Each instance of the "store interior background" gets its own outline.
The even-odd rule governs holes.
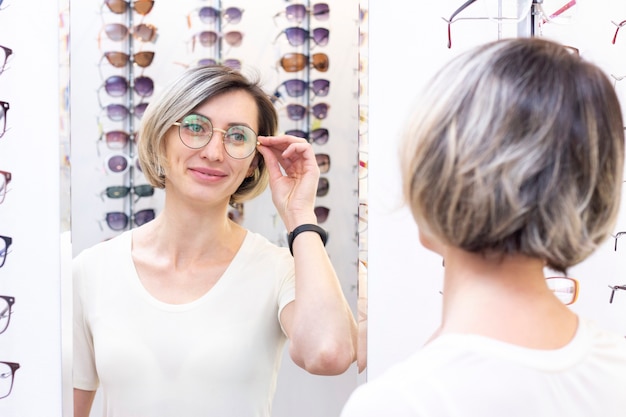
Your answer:
[[[336,416],[351,391],[366,379],[374,378],[418,348],[437,327],[440,311],[441,259],[420,247],[415,226],[407,209],[401,206],[396,144],[413,102],[424,82],[452,57],[474,45],[503,36],[523,36],[524,29],[487,20],[459,20],[452,25],[453,46],[448,50],[446,19],[463,1],[413,2],[391,4],[377,0],[363,1],[329,1],[331,19],[325,23],[311,19],[311,26],[330,28],[329,45],[313,47],[309,53],[326,52],[331,60],[328,73],[310,70],[309,77],[331,79],[330,96],[315,98],[310,104],[329,102],[328,118],[308,127],[329,127],[331,137],[326,145],[314,145],[317,151],[331,154],[330,192],[318,202],[332,208],[325,227],[331,232],[328,249],[342,279],[342,286],[357,315],[357,280],[359,301],[367,296],[367,329],[367,369],[359,374],[355,367],[340,377],[317,377],[304,374],[284,359],[273,416]],[[97,1],[50,1],[35,8],[14,0],[4,0],[0,8],[0,44],[14,48],[7,70],[0,76],[0,100],[10,101],[6,135],[0,139],[0,169],[14,172],[6,200],[0,207],[0,234],[13,236],[15,242],[0,275],[0,293],[14,295],[17,301],[9,329],[0,336],[0,360],[20,362],[11,396],[0,400],[0,416],[71,416],[70,348],[67,323],[70,315],[67,261],[82,249],[115,234],[102,221],[106,211],[130,209],[122,202],[100,197],[105,186],[124,184],[126,177],[107,173],[102,162],[113,152],[97,140],[102,132],[115,127],[107,121],[98,127],[99,97],[105,102],[121,102],[98,90],[104,78],[120,71],[100,62],[103,50],[121,50],[118,44],[97,41],[104,22],[118,21]],[[225,26],[221,31],[240,30],[245,34],[241,45],[224,53],[243,59],[245,70],[259,69],[269,93],[285,79],[301,77],[276,70],[276,63],[283,53],[300,50],[287,44],[283,33],[274,44],[275,37],[291,23],[272,17],[291,2],[243,0],[223,3],[187,0],[176,2],[156,2],[153,10],[141,20],[136,14],[134,24],[144,21],[158,26],[158,41],[142,46],[155,52],[155,61],[142,72],[154,79],[156,91],[201,54],[202,47],[190,52],[189,38],[201,28],[197,20],[187,27],[187,15],[203,5],[244,8],[242,22]],[[583,57],[597,63],[613,76],[620,100],[626,104],[626,53],[626,33],[619,34],[614,45],[612,41],[618,23],[626,19],[626,6],[607,0],[578,0],[575,14],[568,25],[545,24],[541,35],[578,48]],[[626,336],[626,292],[618,291],[609,305],[610,285],[626,285],[626,241],[614,252],[614,240],[609,238],[596,254],[569,272],[580,281],[580,297],[571,309]],[[285,232],[277,221],[267,194],[244,207],[244,224],[282,245]],[[161,195],[138,200],[136,209],[159,207]],[[479,0],[462,14],[481,18],[483,0]],[[626,208],[623,204],[615,232],[626,230]],[[567,0],[544,0],[544,8],[560,8]],[[300,127],[284,118],[283,128]],[[71,80],[71,97],[66,85]],[[68,241],[71,224],[71,251]],[[32,36],[34,26],[40,35]]]

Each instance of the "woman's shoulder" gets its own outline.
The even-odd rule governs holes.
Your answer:
[[[132,231],[128,230],[110,239],[96,243],[95,245],[86,248],[74,257],[74,262],[81,262],[96,261],[109,262],[116,257],[118,253],[130,252]]]

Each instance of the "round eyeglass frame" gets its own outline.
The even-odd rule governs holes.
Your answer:
[[[178,126],[178,130],[179,138],[185,146],[191,149],[201,149],[210,143],[213,137],[214,132],[218,132],[222,133],[222,144],[226,153],[233,159],[246,159],[255,153],[256,147],[260,144],[257,139],[259,135],[246,125],[235,125],[231,126],[226,130],[215,128],[209,118],[198,114],[190,114],[182,118],[182,122],[174,122],[173,125]],[[250,152],[243,156],[235,156],[230,153],[225,138],[233,129],[242,129],[248,131],[254,135],[254,147],[251,148]],[[199,146],[190,146],[183,138],[184,135],[181,130],[183,129],[185,119],[190,116],[198,118],[209,126],[210,130],[209,134],[205,135],[207,139]]]

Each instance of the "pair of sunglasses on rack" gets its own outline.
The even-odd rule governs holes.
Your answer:
[[[291,103],[286,106],[287,115],[290,120],[296,121],[303,120],[309,111],[316,118],[321,120],[327,117],[329,108],[329,104],[325,103],[319,103],[312,106],[304,106],[299,104]]]
[[[280,90],[284,87],[285,90],[288,96],[293,97],[302,97],[310,89],[315,96],[324,97],[328,95],[330,86],[330,81],[326,79],[317,79],[310,82],[300,79],[290,79],[282,82],[276,89],[272,96],[273,101],[282,97]]]
[[[240,46],[242,42],[243,38],[243,33],[239,31],[231,31],[221,34],[217,32],[209,30],[205,30],[193,35],[192,40],[192,51],[195,50],[195,46],[196,40],[201,46],[205,47],[209,47],[214,46],[221,38],[229,45],[235,47]]]
[[[244,159],[250,156],[255,152],[257,144],[257,133],[252,130],[249,126],[243,125],[234,125],[225,130],[215,128],[207,117],[197,114],[189,114],[180,121],[173,124],[179,127],[179,137],[182,143],[189,148],[194,149],[200,149],[207,145],[211,140],[215,132],[222,133],[222,143],[227,154],[234,159]]]
[[[0,204],[3,203],[7,192],[8,186],[12,179],[12,174],[9,172],[0,170]]]
[[[12,49],[9,48],[4,46],[0,45],[0,76],[4,71],[9,58],[13,53]]]
[[[132,158],[126,155],[122,154],[115,154],[107,157],[105,163],[105,167],[107,172],[115,174],[123,174],[127,172],[132,167],[134,167],[141,172],[142,172],[139,160],[136,156]]]
[[[277,13],[274,17],[274,19],[285,14],[285,17],[289,22],[300,23],[304,21],[308,15],[320,21],[325,21],[329,19],[330,13],[330,9],[328,3],[316,3],[309,8],[304,4],[292,4],[285,7],[285,10]]]
[[[152,95],[154,91],[154,82],[151,78],[144,76],[135,77],[132,81],[132,88],[130,82],[124,76],[115,75],[107,78],[101,87],[112,97],[120,97],[128,93],[130,87],[135,91],[135,93],[142,97],[148,97]]]
[[[140,103],[130,108],[121,104],[111,104],[103,106],[101,104],[101,109],[104,114],[112,121],[122,121],[128,118],[131,114],[140,119],[143,115],[149,103]]]
[[[133,55],[122,52],[114,51],[108,51],[103,53],[102,60],[106,59],[111,65],[117,68],[122,68],[126,66],[130,63],[136,64],[138,66],[144,68],[152,64],[154,58],[155,52],[151,51],[142,51],[132,54]]]
[[[313,39],[316,45],[321,46],[326,46],[329,41],[329,29],[320,27],[313,29],[312,33],[305,29],[300,27],[289,27],[280,32],[275,39],[274,42],[278,40],[282,34],[285,34],[290,45],[295,46],[300,46],[305,44],[308,39]]]
[[[137,13],[141,15],[147,15],[152,9],[154,4],[154,0],[137,0],[133,1],[115,0],[104,0],[104,5],[106,5],[110,11],[116,14],[124,14],[131,8]]]
[[[318,145],[323,145],[327,143],[329,139],[329,130],[325,128],[318,128],[308,132],[298,129],[294,129],[285,131],[285,134],[294,136],[306,139],[310,143],[314,143]]]
[[[125,186],[110,186],[105,189],[103,193],[105,195],[109,198],[117,199],[120,198],[124,198],[132,194],[133,194],[139,198],[144,197],[149,197],[154,195],[155,190],[153,186],[149,184],[140,184],[142,185],[131,186],[133,187]]]
[[[12,307],[15,302],[15,298],[11,296],[0,295],[0,334],[4,333],[7,329],[9,325],[12,312]],[[0,387],[2,384],[2,376],[0,373]]]
[[[109,149],[116,150],[121,150],[125,148],[128,143],[132,141],[136,143],[136,134],[131,134],[127,132],[119,130],[113,130],[115,131],[103,132],[98,140],[98,143],[104,141],[106,145]]]
[[[143,42],[154,42],[157,37],[157,29],[154,25],[142,23],[134,26],[131,29],[123,24],[119,23],[108,23],[103,26],[102,30],[110,40],[118,42],[125,40],[130,34],[135,38]]]
[[[301,71],[309,66],[309,65],[320,72],[326,72],[329,68],[329,58],[327,54],[323,53],[316,53],[309,56],[302,53],[286,53],[279,61],[279,65],[287,72],[296,72]]]
[[[12,237],[6,236],[1,236],[0,234],[0,267],[4,266],[6,259],[8,253],[13,241]]]
[[[219,18],[225,23],[236,24],[240,22],[244,11],[243,9],[235,7],[229,7],[221,11],[213,7],[205,6],[196,10],[198,16],[201,22],[207,24],[211,24],[216,23]],[[193,12],[188,15],[188,26],[191,27],[191,16]]]
[[[9,103],[4,101],[0,101],[0,138],[2,138],[6,131],[6,117],[7,113],[10,108],[10,104]]]
[[[110,229],[117,231],[125,230],[129,226],[131,219],[135,225],[140,226],[150,221],[154,220],[156,214],[154,209],[142,209],[130,215],[123,212],[107,212],[105,219],[107,224]]]
[[[238,59],[231,58],[220,61],[213,58],[202,58],[197,61],[196,64],[198,66],[222,65],[236,70],[240,70],[242,66],[242,62]]]

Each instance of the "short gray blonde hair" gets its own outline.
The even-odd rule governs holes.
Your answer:
[[[557,43],[537,38],[517,38],[492,42],[462,54],[443,68],[427,86],[404,133],[401,160],[404,197],[416,219],[423,222],[432,234],[447,244],[472,252],[500,256],[517,253],[544,260],[551,269],[564,272],[590,255],[612,231],[619,211],[624,160],[624,129],[620,106],[611,82],[603,71]]]
[[[164,188],[166,163],[164,138],[173,124],[213,97],[236,90],[246,91],[254,98],[258,108],[258,136],[271,136],[275,134],[278,124],[278,115],[271,100],[261,87],[258,79],[248,79],[238,71],[224,66],[199,66],[185,71],[156,98],[151,101],[143,115],[138,133],[138,153],[140,165],[147,180],[155,187]],[[240,203],[253,198],[262,193],[268,184],[268,173],[262,155],[256,152],[256,167],[252,176],[246,178],[230,199],[231,204]]]

